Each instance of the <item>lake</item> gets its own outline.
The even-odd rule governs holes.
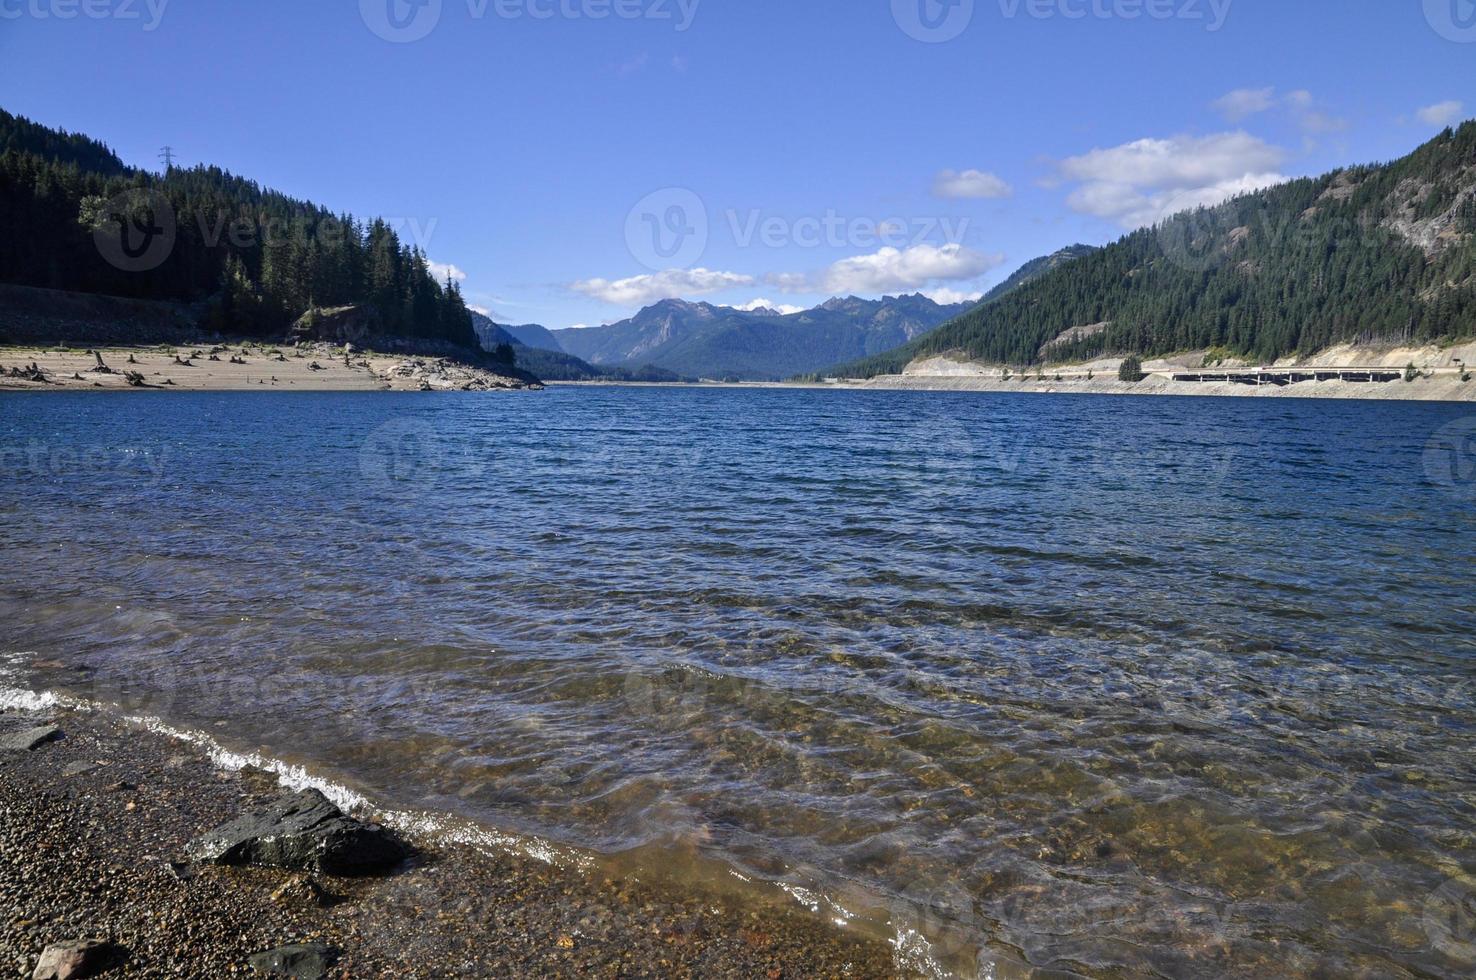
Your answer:
[[[887,932],[912,969],[1013,977],[1035,966],[1095,976],[1459,976],[1476,961],[1476,560],[1476,421],[1459,405],[754,389],[557,388],[542,394],[0,394],[0,649],[13,686],[61,689],[307,770],[388,806],[517,836],[559,856],[591,854],[633,874],[701,878],[792,897],[829,918]]]

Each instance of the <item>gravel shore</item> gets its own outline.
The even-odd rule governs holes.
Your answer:
[[[0,712],[0,736],[54,722],[64,734],[32,749],[0,750],[0,976],[30,977],[45,947],[68,940],[104,939],[122,948],[124,957],[103,976],[208,977],[260,975],[247,962],[251,955],[292,943],[321,943],[342,952],[329,977],[623,976],[682,977],[885,977],[897,974],[888,944],[843,931],[795,907],[743,903],[732,896],[684,893],[591,872],[557,868],[522,856],[416,844],[418,855],[391,876],[353,880],[303,876],[283,871],[192,865],[183,856],[186,844],[200,833],[283,794],[275,776],[256,770],[221,772],[192,747],[91,712],[54,710],[43,713]],[[313,886],[327,894],[323,908]]]

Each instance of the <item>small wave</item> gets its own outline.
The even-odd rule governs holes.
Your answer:
[[[5,686],[0,686],[0,710],[11,711],[34,712],[45,711],[59,705],[59,699],[50,692],[38,692]]]
[[[57,708],[86,713],[107,712],[124,723],[197,749],[220,771],[237,772],[250,768],[273,773],[286,791],[317,790],[346,813],[368,815],[417,842],[435,846],[464,846],[490,855],[517,854],[548,865],[586,873],[600,866],[594,855],[546,839],[492,829],[454,815],[427,811],[381,809],[365,794],[313,772],[303,766],[259,753],[229,749],[208,733],[175,726],[155,716],[118,714],[112,706],[51,691],[38,691],[0,684],[0,709],[30,712],[48,711]],[[894,923],[887,923],[895,963],[900,970],[940,980],[955,976],[937,960],[933,946],[922,934]],[[769,882],[800,906],[842,928],[857,927],[862,919],[827,894],[788,882]],[[732,876],[751,886],[755,880],[730,868]],[[0,679],[14,679],[15,671],[0,665]]]

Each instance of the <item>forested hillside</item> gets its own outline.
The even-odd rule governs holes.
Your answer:
[[[266,189],[214,167],[172,168],[162,175],[127,167],[106,146],[82,136],[52,130],[0,110],[0,254],[0,281],[79,292],[158,300],[203,301],[202,327],[239,335],[280,335],[308,308],[365,305],[373,309],[380,333],[478,347],[470,317],[455,282],[437,283],[422,251],[403,243],[396,229],[377,219],[365,222]],[[120,220],[131,224],[122,237],[139,249],[112,255],[98,240],[119,242]]]
[[[1047,274],[995,302],[983,305],[894,351],[836,369],[841,376],[861,377],[897,372],[915,358],[952,352],[985,362],[1019,365],[1080,360],[1116,354],[1154,355],[1213,348],[1267,362],[1293,353],[1310,353],[1340,342],[1434,342],[1476,334],[1476,122],[1441,135],[1396,163],[1345,169],[1314,179],[1302,179],[1234,199],[1219,206],[1180,214]]]

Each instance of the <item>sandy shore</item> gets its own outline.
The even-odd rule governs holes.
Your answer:
[[[881,377],[862,382],[840,382],[831,387],[880,390],[947,391],[1154,396],[1298,398],[1476,402],[1476,382],[1462,382],[1457,374],[1448,373],[1409,382],[1361,383],[1342,381],[1314,381],[1280,387],[1274,385],[1254,386],[1218,382],[1200,383],[1175,382],[1167,375],[1154,374],[1134,385],[1117,380],[1115,373],[1109,377],[1064,376],[1058,382],[1051,374],[1042,380],[1033,375],[1008,379],[968,376],[936,376],[910,375]]]
[[[1210,351],[1192,351],[1145,361],[1142,366],[1147,378],[1134,384],[1117,380],[1122,358],[1104,358],[1084,363],[1052,365],[1004,374],[1004,368],[943,355],[912,362],[901,375],[877,377],[866,381],[838,382],[838,386],[896,390],[1012,392],[1070,394],[1304,398],[1476,402],[1476,380],[1465,381],[1469,365],[1476,365],[1476,342],[1447,346],[1374,346],[1336,345],[1311,356],[1285,358],[1273,364],[1257,364],[1242,360],[1214,358]],[[1318,370],[1391,371],[1401,375],[1399,382],[1371,383],[1338,380],[1308,381],[1282,386],[1273,384],[1249,385],[1226,382],[1175,382],[1174,375],[1205,373],[1313,372]],[[1401,380],[1411,365],[1418,375],[1410,381]]]
[[[45,947],[76,938],[101,938],[126,949],[126,960],[105,975],[217,977],[254,974],[246,963],[251,954],[293,943],[323,943],[342,952],[332,977],[615,976],[768,978],[893,976],[896,972],[888,945],[845,932],[794,906],[741,903],[728,896],[674,890],[582,870],[557,867],[518,855],[411,840],[419,854],[387,877],[353,880],[313,877],[332,898],[329,906],[275,893],[294,876],[290,872],[189,865],[180,855],[194,836],[283,794],[275,776],[259,770],[221,771],[194,747],[90,711],[54,710],[0,713],[0,736],[52,720],[64,737],[28,751],[0,751],[0,960],[7,975],[28,977]]]
[[[232,391],[291,390],[342,391],[495,390],[528,388],[524,381],[437,358],[355,351],[324,344],[298,347],[250,342],[229,345],[118,347],[97,350],[110,373],[98,372],[96,355],[86,350],[36,347],[0,348],[0,390],[165,390]],[[12,369],[27,370],[33,363],[43,372],[44,382],[12,377]],[[126,377],[129,371],[142,376],[144,388],[135,388]]]

